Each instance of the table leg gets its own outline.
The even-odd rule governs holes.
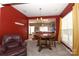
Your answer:
[[[38,38],[37,42],[37,46],[39,46],[39,42],[40,43]]]

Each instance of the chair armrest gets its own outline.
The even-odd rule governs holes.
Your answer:
[[[27,46],[27,42],[24,41],[22,44],[23,47],[26,47]]]

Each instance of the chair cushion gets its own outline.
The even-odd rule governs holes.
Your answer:
[[[4,56],[16,56],[23,53],[26,53],[26,51],[24,47],[17,47],[13,49],[8,50],[10,49],[8,49],[4,54]]]
[[[10,49],[11,48],[15,48],[19,46],[20,45],[16,43],[18,42],[10,42],[6,44],[8,46],[6,47]]]

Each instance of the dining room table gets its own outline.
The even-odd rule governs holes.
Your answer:
[[[39,47],[39,52],[44,48],[50,48],[48,49],[52,50],[52,45],[56,46],[55,37],[55,33],[42,33],[38,35],[38,39],[39,37],[38,42],[39,43],[37,43]]]

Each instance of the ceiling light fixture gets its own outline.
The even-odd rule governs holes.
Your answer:
[[[41,12],[42,8],[40,8],[40,19],[42,22],[42,17]]]
[[[40,18],[37,17],[37,22],[41,22],[42,24],[42,17],[41,12],[42,8],[39,8],[40,12]]]

